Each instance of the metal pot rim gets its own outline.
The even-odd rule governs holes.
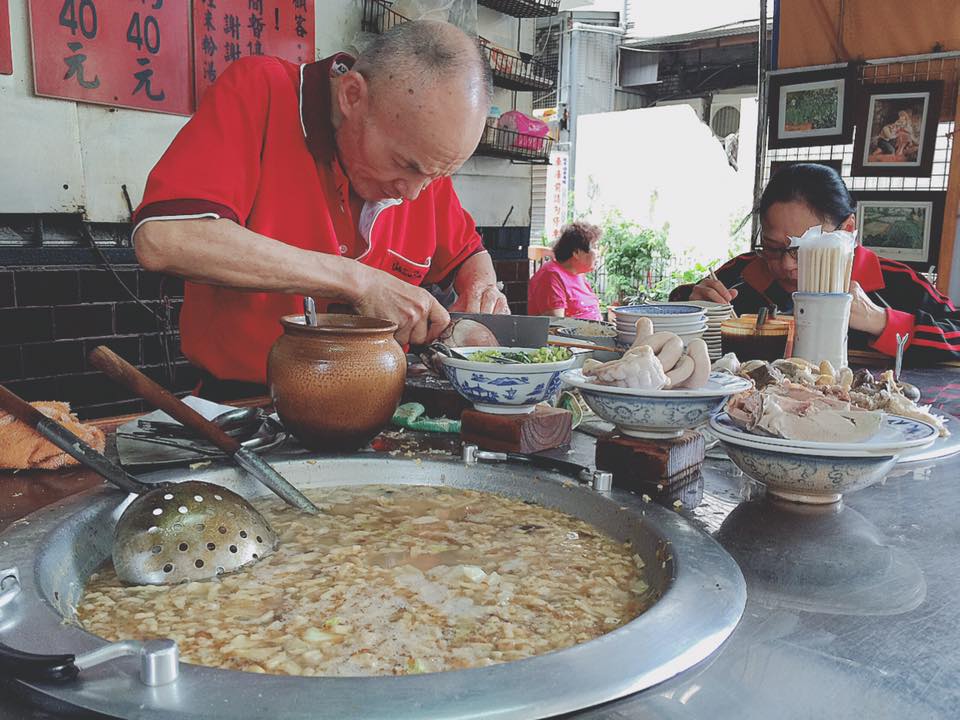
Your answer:
[[[330,476],[329,467],[317,473],[319,463],[345,466],[344,479],[328,485],[369,484],[403,476],[396,484],[442,484],[544,499],[558,499],[576,507],[574,514],[589,522],[600,516],[667,544],[661,569],[670,579],[665,593],[650,609],[623,627],[586,643],[527,659],[481,668],[399,677],[299,677],[256,674],[183,664],[179,680],[168,686],[150,689],[138,682],[136,662],[123,660],[88,672],[75,683],[55,686],[25,683],[30,690],[83,709],[116,716],[221,718],[316,717],[319,709],[329,717],[440,718],[494,717],[499,718],[547,717],[589,707],[643,690],[686,670],[712,654],[734,630],[744,610],[747,586],[735,561],[714,540],[675,513],[622,491],[597,493],[558,474],[516,465],[467,467],[455,461],[425,459],[421,462],[362,455],[341,457],[299,455],[273,462],[292,481],[304,485],[298,474],[315,477],[319,484]],[[6,564],[20,565],[23,594],[0,613],[0,640],[23,649],[42,652],[85,652],[106,645],[104,640],[67,623],[40,585],[51,561],[56,548],[69,546],[94,519],[117,518],[127,500],[116,492],[99,487],[20,520],[4,534]],[[257,486],[230,467],[214,466],[191,477],[221,483],[248,497],[259,494]],[[180,470],[165,470],[149,477],[158,481],[182,475]],[[56,569],[69,575],[70,566]]]

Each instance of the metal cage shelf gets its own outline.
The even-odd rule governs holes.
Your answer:
[[[550,91],[555,85],[555,71],[527,53],[514,53],[495,46],[484,38],[480,37],[478,41],[492,73],[494,84],[505,89],[519,91]],[[410,20],[393,10],[391,0],[364,0],[363,5],[362,29],[367,32],[381,33]]]
[[[549,17],[558,14],[560,0],[478,0],[478,4],[508,15],[519,18]]]
[[[363,14],[360,28],[364,31],[374,33],[382,33],[391,29],[395,26],[410,21],[408,18],[394,11],[391,7],[391,0],[363,0]]]
[[[555,72],[548,66],[526,53],[514,54],[497,47],[485,39],[479,38],[480,47],[491,69],[494,84],[502,88],[519,91],[549,91],[555,86]]]
[[[474,155],[502,158],[533,164],[549,164],[549,156],[553,142],[552,138],[528,135],[497,127],[488,123],[481,141],[476,150]]]

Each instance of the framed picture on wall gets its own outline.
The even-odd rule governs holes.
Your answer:
[[[923,272],[938,262],[944,211],[945,192],[935,192],[861,191],[852,193],[857,203],[856,223],[862,244],[881,256],[906,263]]]
[[[917,81],[919,82],[876,85],[862,87],[858,111],[857,134],[853,152],[852,174],[864,176],[929,176],[931,172],[936,135],[940,114],[943,89],[943,81]]]
[[[820,159],[814,160],[810,160],[790,160],[784,161],[772,160],[770,163],[770,177],[772,177],[783,168],[802,163],[823,165],[834,169],[837,173],[842,175],[842,159]]]
[[[854,96],[855,74],[853,65],[845,64],[811,71],[778,71],[768,73],[768,102],[769,130],[768,147],[773,149],[793,147],[844,144],[851,142],[853,135]]]

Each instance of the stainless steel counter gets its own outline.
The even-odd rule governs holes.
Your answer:
[[[742,621],[724,646],[700,665],[648,691],[580,714],[584,718],[612,720],[620,718],[778,720],[819,718],[869,720],[953,719],[960,715],[960,493],[960,455],[943,460],[900,465],[884,484],[855,493],[838,506],[814,509],[771,501],[729,462],[709,459],[704,466],[704,500],[695,510],[681,513],[715,537],[738,560],[747,582],[747,606]],[[951,382],[959,376],[956,370],[933,370],[904,374],[923,389],[925,399],[952,399]],[[578,432],[568,459],[592,465],[594,439]],[[53,717],[7,700],[0,700],[0,718]]]

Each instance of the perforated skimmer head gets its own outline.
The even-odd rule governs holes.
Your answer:
[[[190,481],[151,490],[135,499],[127,508],[117,523],[114,536],[113,561],[118,576],[123,583],[135,585],[161,585],[209,579],[218,575],[233,572],[273,552],[277,545],[277,536],[264,517],[242,497],[231,491],[210,483]]]

